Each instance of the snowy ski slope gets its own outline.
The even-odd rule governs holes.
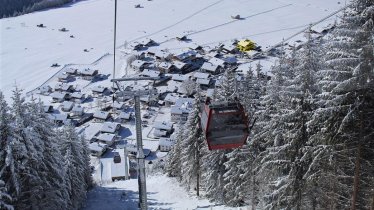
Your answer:
[[[293,34],[309,24],[319,20],[343,6],[338,0],[215,0],[156,0],[150,1],[128,0],[118,0],[118,36],[117,46],[144,38],[151,38],[162,44],[158,48],[167,49],[171,51],[185,47],[186,45],[175,40],[175,36],[187,35],[193,42],[204,45],[215,45],[221,42],[244,37],[251,38],[265,49],[270,46]],[[15,83],[27,91],[37,87],[47,80],[66,64],[90,64],[104,55],[112,52],[113,42],[113,20],[114,0],[86,0],[59,8],[47,10],[12,18],[0,19],[1,30],[0,55],[0,87],[8,98]],[[336,18],[332,17],[316,27],[322,27],[333,22]],[[237,14],[244,18],[243,20],[234,20],[230,17]],[[54,62],[62,65],[56,68],[50,67]],[[134,4],[142,4],[143,8],[134,8]],[[67,33],[57,30],[63,27],[67,28]],[[35,27],[41,23],[45,24],[46,28]],[[76,38],[70,38],[71,34]],[[84,52],[85,48],[90,52]],[[113,68],[109,64],[108,69]]]

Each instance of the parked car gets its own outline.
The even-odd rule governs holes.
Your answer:
[[[114,163],[121,163],[121,158],[118,152],[115,152],[114,155],[113,159]]]

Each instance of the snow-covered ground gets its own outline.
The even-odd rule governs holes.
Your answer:
[[[212,209],[216,210],[227,209],[227,210],[234,209],[246,209],[245,207],[237,208],[230,208],[218,204],[214,204],[203,198],[198,198],[194,195],[187,193],[185,189],[179,185],[179,183],[174,179],[161,174],[147,176],[147,197],[149,209],[172,209],[181,210],[204,209],[208,210]],[[104,187],[100,186],[94,188],[88,195],[88,201],[86,204],[85,210],[128,210],[137,209],[138,201],[138,184],[137,179],[131,179],[126,181],[119,181],[108,184]]]
[[[307,25],[324,17],[343,6],[339,0],[269,0],[265,1],[259,0],[207,0],[203,1],[189,0],[161,0],[145,1],[131,0],[127,1],[118,0],[118,16],[117,47],[144,38],[151,38],[162,45],[156,47],[163,49],[167,48],[171,51],[186,47],[189,43],[181,43],[175,40],[176,36],[187,35],[193,42],[203,45],[215,45],[224,41],[246,37],[251,38],[265,49],[307,26]],[[1,30],[0,61],[0,87],[8,98],[15,83],[27,91],[37,87],[51,77],[65,65],[72,64],[90,64],[104,55],[112,52],[113,42],[113,20],[114,0],[87,0],[64,6],[60,8],[37,12],[13,18],[0,19]],[[334,16],[316,27],[321,28],[334,21]],[[242,20],[232,20],[231,15],[241,15]],[[112,64],[108,63],[104,68],[112,70]],[[134,4],[142,4],[143,8],[134,8]],[[35,27],[41,23],[45,24],[45,28]],[[49,67],[55,63],[59,63],[60,67]],[[58,30],[64,27],[69,31],[63,32]]]

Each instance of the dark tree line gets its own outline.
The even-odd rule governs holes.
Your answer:
[[[67,3],[74,2],[74,0],[0,0],[0,18],[3,18],[16,16],[36,11],[53,7],[57,7]]]

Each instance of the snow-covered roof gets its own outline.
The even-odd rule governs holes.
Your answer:
[[[130,119],[131,115],[131,113],[127,112],[121,112],[118,117],[121,119],[126,119],[126,120]]]
[[[101,141],[107,142],[109,143],[114,141],[114,138],[117,136],[114,134],[106,133],[102,133],[100,134],[95,138]]]
[[[92,90],[93,92],[102,93],[109,88],[105,87],[98,85],[100,86],[96,86],[92,87]]]
[[[217,65],[215,65],[209,62],[204,62],[202,66],[201,65],[201,69],[203,69],[210,72],[214,72],[220,67]]]
[[[82,106],[78,105],[76,105],[76,107],[75,105],[71,111],[74,112],[83,112],[84,110],[84,108]]]
[[[194,99],[190,98],[178,98],[175,103],[175,105],[171,107],[171,114],[183,114],[188,113],[192,110],[193,106],[193,103]]]
[[[205,79],[201,78],[197,78],[196,83],[202,85],[209,85],[211,80],[209,79],[211,78]]]
[[[65,99],[65,97],[69,94],[65,92],[54,92],[51,94],[52,98],[59,99]]]
[[[110,113],[105,111],[96,111],[93,116],[95,118],[101,119],[105,120],[109,117]]]
[[[117,109],[121,109],[124,108],[124,104],[125,106],[124,102],[113,101],[115,102],[113,104],[112,102],[112,107]]]
[[[172,80],[179,81],[184,81],[189,79],[191,77],[189,75],[177,74],[173,74],[172,76]]]
[[[224,60],[214,57],[212,58],[208,61],[208,62],[214,65],[221,66],[223,66],[225,62]]]
[[[224,44],[223,49],[225,49],[229,51],[235,50],[236,48],[236,46],[235,45],[231,45],[227,44],[229,45],[225,45]]]
[[[201,78],[205,79],[209,77],[210,75],[211,74],[200,72],[196,72],[192,75],[196,78]]]
[[[171,92],[171,93],[177,91],[178,87],[173,85],[169,85],[167,86],[161,86],[157,87],[157,92],[160,94],[164,93]]]
[[[143,66],[146,62],[142,60],[135,60],[131,63],[131,67],[132,66],[139,68]]]
[[[77,73],[77,69],[73,68],[68,68],[64,71],[67,73],[72,74],[76,74]]]
[[[120,130],[121,125],[120,123],[110,122],[104,122],[102,126],[100,131],[103,132],[109,133],[113,133],[117,131],[119,128]]]
[[[58,75],[58,79],[67,79],[71,76],[70,75],[64,72],[63,72]]]
[[[94,143],[89,144],[89,148],[91,151],[100,152],[104,151],[108,146],[107,144],[98,142],[94,142]]]
[[[224,60],[226,63],[234,64],[237,63],[238,60],[237,59],[235,56],[231,56],[229,57],[225,57]]]
[[[65,101],[61,104],[63,108],[64,109],[68,109],[69,110],[73,108],[74,104],[74,102],[69,101]]]
[[[154,70],[144,69],[142,73],[140,74],[147,77],[158,77],[160,75],[160,71]]]
[[[181,69],[185,67],[187,64],[183,62],[175,60],[173,63],[173,64],[177,69]]]
[[[153,134],[154,136],[159,137],[166,136],[167,135],[167,131],[164,130],[154,129]]]
[[[64,83],[60,84],[62,83],[57,83],[55,86],[55,90],[61,90],[66,91],[74,87],[72,86],[74,85]]]
[[[70,98],[75,98],[79,99],[84,97],[86,95],[80,92],[75,92],[70,95],[72,97]]]
[[[46,112],[53,111],[53,106],[49,105],[43,105],[43,111]]]
[[[52,88],[48,85],[44,85],[38,88],[38,89],[40,93],[43,93],[51,91]]]
[[[173,128],[173,123],[169,122],[164,122],[166,121],[160,122],[161,121],[156,121],[155,123],[154,121],[153,128],[161,130],[171,131]]]
[[[176,55],[177,58],[181,60],[184,60],[191,57],[196,56],[197,52],[196,52],[192,50],[188,50],[190,51],[182,52]]]
[[[158,65],[159,68],[165,69],[169,69],[174,65],[172,63],[166,62],[160,62]]]
[[[177,101],[178,97],[176,94],[168,93],[165,98],[164,101],[166,102],[170,102],[175,103]]]
[[[159,51],[157,51],[153,54],[155,54],[155,57],[164,58],[162,59],[167,58],[171,55],[171,54],[167,52]]]
[[[159,145],[162,146],[172,146],[174,145],[174,141],[169,138],[160,138],[159,141]]]
[[[48,114],[47,117],[52,120],[56,121],[60,121],[65,122],[67,119],[68,115],[64,113],[58,114],[52,113],[54,114]]]
[[[80,74],[88,76],[93,76],[97,74],[98,74],[98,70],[91,69],[89,68],[85,68],[87,69],[79,70],[79,72]]]

